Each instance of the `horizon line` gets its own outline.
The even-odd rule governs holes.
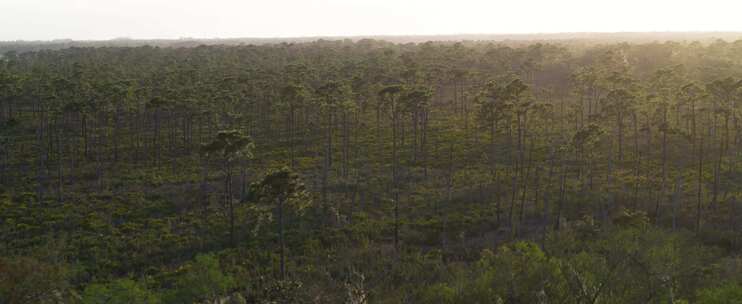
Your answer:
[[[122,41],[128,40],[135,41],[159,41],[198,40],[292,40],[296,39],[307,40],[332,39],[340,40],[347,39],[401,38],[410,37],[439,37],[462,36],[540,36],[577,35],[595,35],[648,34],[692,34],[696,35],[703,34],[737,34],[742,35],[742,31],[729,31],[725,30],[713,31],[669,31],[598,31],[552,32],[540,32],[520,33],[516,32],[506,33],[452,33],[430,34],[364,34],[342,35],[271,36],[262,37],[258,36],[209,37],[187,37],[187,36],[175,38],[171,37],[146,37],[142,38],[134,37],[122,36],[105,39],[86,39],[64,38],[25,40],[27,39],[6,40],[0,40],[0,43],[49,42],[49,43],[66,41],[69,42],[99,42]]]

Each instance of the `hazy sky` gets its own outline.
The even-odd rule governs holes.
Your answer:
[[[0,40],[95,39],[108,39],[118,37],[145,38],[169,38],[192,37],[200,38],[377,35],[490,33],[602,32],[631,31],[742,31],[742,0],[615,0],[611,1],[595,0],[340,0],[54,0],[0,0]]]

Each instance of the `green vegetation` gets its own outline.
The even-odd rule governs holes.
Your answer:
[[[0,59],[0,303],[659,303],[741,303],[742,295],[742,197],[742,41],[592,44],[575,41],[556,43],[431,42],[399,44],[365,39],[257,45],[217,45],[182,48],[136,47],[70,48],[6,54]]]

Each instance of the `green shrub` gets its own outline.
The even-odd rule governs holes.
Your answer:
[[[742,286],[736,283],[728,283],[718,287],[703,289],[698,292],[697,304],[742,304]]]
[[[136,281],[128,279],[119,279],[109,283],[103,284],[92,284],[87,286],[83,293],[83,304],[124,304],[133,303],[152,304],[161,303],[157,294],[148,291],[146,287]]]
[[[188,266],[177,280],[175,285],[175,290],[169,296],[168,302],[179,303],[191,303],[203,300],[214,300],[226,294],[229,289],[233,287],[235,283],[233,277],[227,274],[223,273],[220,267],[218,258],[214,254],[197,255],[194,263]]]

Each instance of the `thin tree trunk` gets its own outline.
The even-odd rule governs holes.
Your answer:
[[[556,158],[556,149],[552,146],[550,165],[549,164],[548,176],[545,184],[545,188],[543,192],[543,198],[542,221],[542,236],[541,243],[543,249],[545,245],[546,236],[549,224],[550,205],[550,190],[552,182],[553,177]]]
[[[703,162],[703,144],[704,140],[702,135],[699,138],[700,143],[699,144],[698,162],[697,183],[697,200],[696,223],[696,231],[700,231],[701,225],[701,215],[702,209],[701,198],[702,194]]]
[[[396,188],[394,191],[394,247],[396,252],[399,252],[399,224],[400,226],[399,219],[399,192]]]
[[[57,128],[56,136],[57,142],[57,202],[61,204],[63,200],[63,194],[62,190],[63,186],[63,172],[62,167],[63,167],[62,144],[63,141],[62,136],[62,129],[58,125]]]
[[[280,272],[281,280],[285,280],[286,275],[285,266],[285,246],[284,229],[283,210],[284,198],[279,196],[278,201],[278,222],[280,250]]]
[[[38,203],[42,203],[44,198],[45,182],[45,178],[44,171],[46,164],[47,158],[47,154],[45,150],[46,146],[44,143],[44,135],[46,120],[46,114],[44,110],[40,109],[41,113],[39,121],[39,125],[36,136],[37,137],[38,155],[37,182],[37,188],[36,193]]]
[[[679,208],[681,196],[682,179],[680,174],[678,174],[676,178],[675,188],[675,192],[673,196],[673,205],[672,224],[672,228],[674,232],[677,228],[677,213]]]
[[[639,125],[638,118],[636,113],[632,113],[632,118],[634,125],[634,194],[632,204],[634,205],[634,209],[638,208],[639,204],[639,174],[641,163],[641,155],[639,149]]]

